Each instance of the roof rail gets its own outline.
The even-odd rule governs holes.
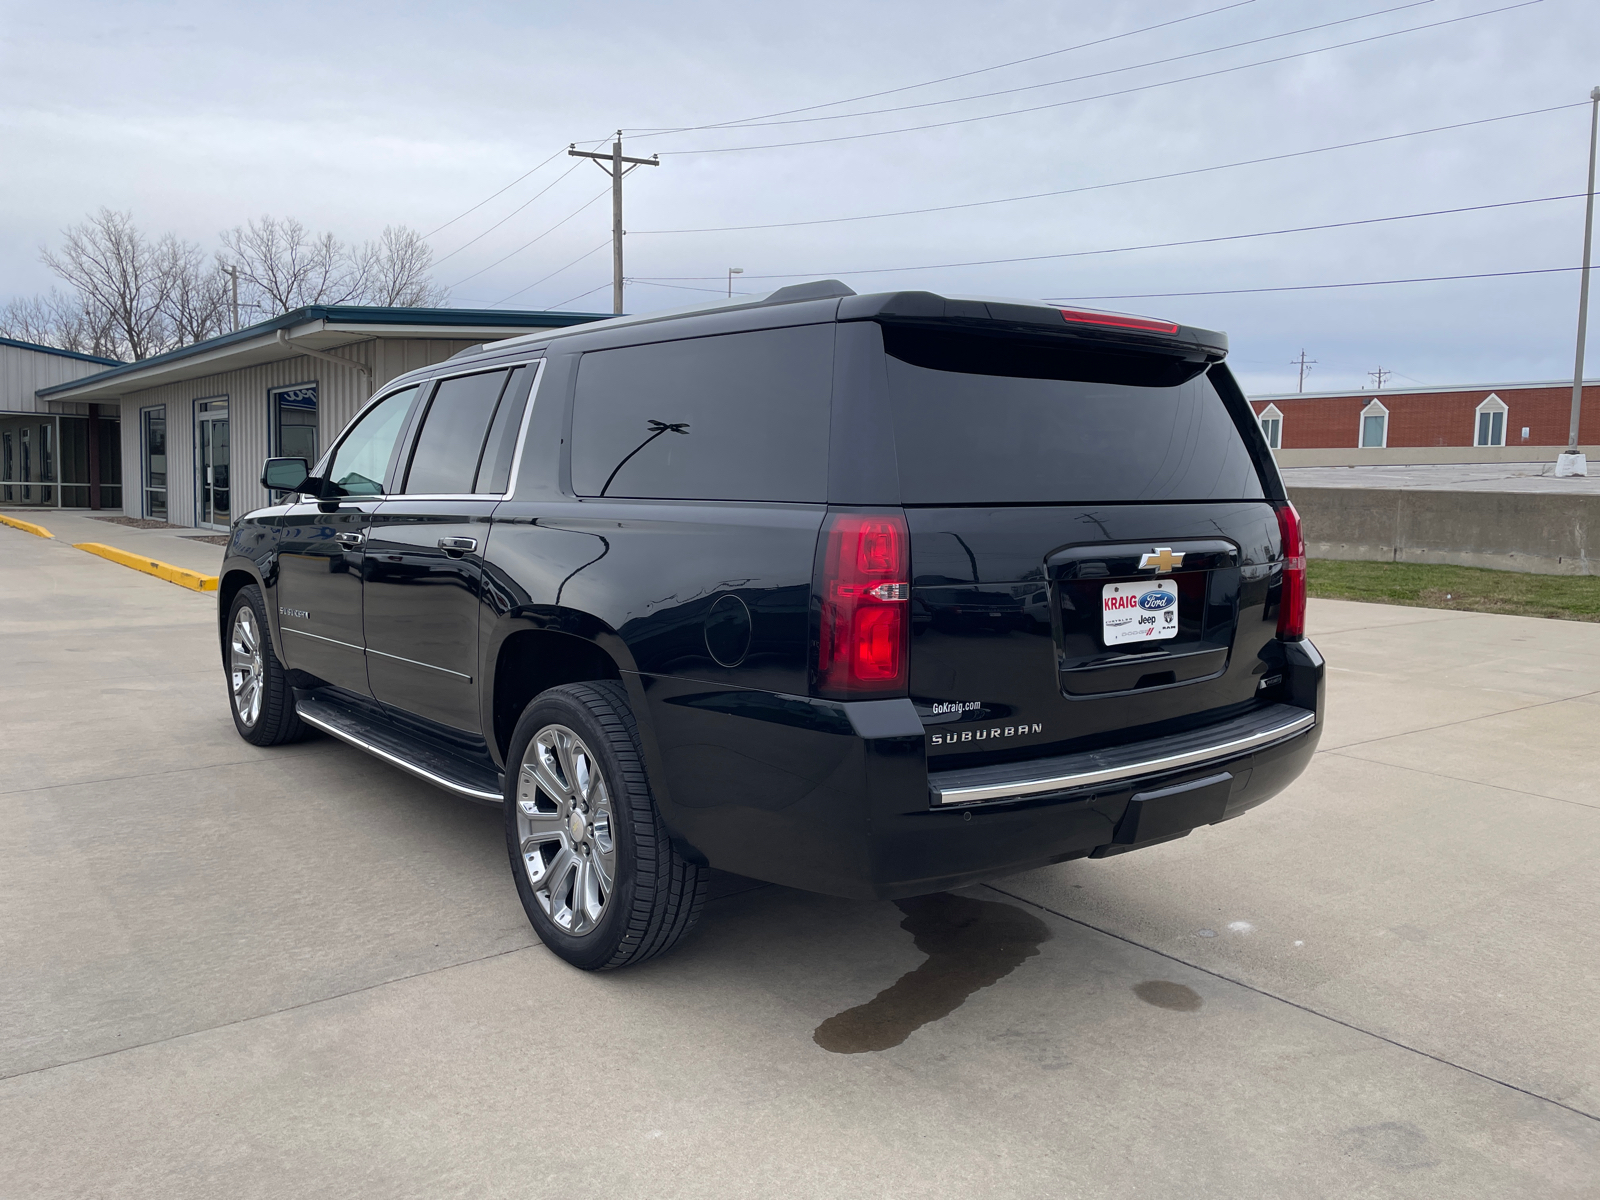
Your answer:
[[[765,295],[729,300],[720,300],[639,314],[624,315],[567,329],[543,331],[491,343],[496,350],[532,342],[546,342],[572,333],[597,331],[717,312],[727,312],[810,301],[850,297],[858,294],[839,280],[826,279],[785,286]]]

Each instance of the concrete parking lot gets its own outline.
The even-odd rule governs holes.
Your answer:
[[[1135,855],[1035,870],[927,906],[847,902],[722,877],[700,930],[672,956],[619,974],[572,971],[535,942],[513,892],[498,818],[328,739],[258,751],[233,732],[216,648],[214,600],[13,529],[0,534],[0,1196],[1303,1197],[1595,1197],[1600,1182],[1600,625],[1313,601],[1311,632],[1331,663],[1327,727],[1313,768],[1289,792],[1244,818]]]

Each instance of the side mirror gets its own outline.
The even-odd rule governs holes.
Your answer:
[[[262,486],[270,491],[291,492],[299,492],[305,490],[309,477],[309,464],[304,458],[268,458],[263,467],[261,477]]]

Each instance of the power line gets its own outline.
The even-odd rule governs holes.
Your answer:
[[[521,212],[577,170],[581,164],[575,164],[560,175],[557,179],[535,194],[500,220],[483,231],[475,237],[459,246],[434,262],[436,266],[471,246]]]
[[[552,309],[559,309],[578,300],[586,297],[607,287],[611,286],[611,281],[609,281],[586,291],[552,306]]]
[[[1374,42],[1415,32],[1441,27],[1539,4],[1545,0],[1520,0],[1513,4],[1336,44],[1186,76],[1032,107],[900,128],[795,141],[744,146],[693,149],[661,152],[667,155],[722,154],[782,148],[788,148],[888,136],[903,133],[950,127],[1028,114],[1200,80]]]
[[[505,303],[510,300],[560,274],[588,258],[610,243],[609,238],[584,253],[564,266],[492,303],[491,307],[495,307]]]
[[[562,149],[556,152],[507,185],[466,210],[423,235],[424,239],[429,238],[486,204],[530,176],[561,155]]]
[[[1389,14],[1433,3],[1437,0],[1408,0],[1408,2],[1379,10],[1214,47],[1061,79],[965,96],[856,112],[790,119],[744,123],[732,128],[749,129],[851,119],[927,108],[1010,95],[1115,75],[1219,53]]]
[[[865,269],[854,269],[746,275],[746,279],[818,278],[851,275],[870,275],[979,266],[1005,265],[1229,242],[1256,238],[1361,226],[1583,198],[1588,193],[1575,193],[1418,212],[1228,235],[1216,235],[1201,238],[996,259]],[[653,281],[710,281],[716,276],[696,277],[654,277]]]
[[[1366,287],[1539,275],[1582,271],[1582,267],[1549,268],[1362,281],[1236,289],[1223,289],[1200,291],[1082,296],[1062,298],[1049,298],[1048,303],[1059,303],[1112,300],[1182,298],[1227,295],[1274,293]]]
[[[1229,4],[1160,23],[1004,63],[877,92],[773,113],[698,126],[656,129],[639,128],[625,130],[630,133],[652,133],[660,135],[737,126],[745,123],[871,99],[999,70],[1177,25],[1254,3],[1257,0],[1235,0]],[[422,236],[429,238],[481,207],[532,175],[562,154],[559,150],[488,197]],[[595,139],[596,146],[604,143],[603,139]]]
[[[664,235],[763,230],[873,220],[950,211],[1068,195],[1150,182],[1162,181],[1246,166],[1262,164],[1481,125],[1586,106],[1587,102],[1580,101],[1538,109],[1273,155],[1141,177],[1022,195],[888,212],[760,224],[661,230],[636,230],[634,234]]]
[[[489,270],[530,247],[605,196],[610,193],[609,187],[594,196],[578,208],[521,246],[482,268],[448,286],[452,289]]]
[[[1008,62],[867,94],[744,118],[695,126],[627,129],[629,133],[665,136],[680,133],[742,126],[750,122],[762,121],[839,105],[869,100],[1004,69],[1166,28],[1254,3],[1256,0],[1235,0],[1235,2],[1197,13]]]

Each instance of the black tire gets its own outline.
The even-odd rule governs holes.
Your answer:
[[[223,650],[225,676],[229,689],[229,706],[238,734],[253,745],[268,746],[298,741],[309,731],[298,716],[286,669],[273,651],[263,596],[258,585],[251,584],[241,588],[230,607]],[[248,630],[253,635],[254,645],[240,635]]]
[[[671,948],[688,933],[698,919],[705,900],[707,872],[676,853],[654,802],[640,752],[637,728],[623,685],[612,680],[551,687],[531,701],[515,727],[507,754],[505,821],[508,850],[517,890],[531,925],[547,947],[572,965],[587,970],[606,970],[641,962]],[[537,735],[545,747],[567,734],[576,735],[568,750],[583,752],[592,794],[568,787],[569,803],[524,772]],[[597,917],[580,910],[578,887],[592,877],[603,907]],[[611,886],[600,896],[603,870],[590,876],[603,851],[610,856]],[[570,817],[577,808],[594,809],[586,835]],[[598,766],[602,787],[594,787],[592,772]],[[559,887],[566,901],[551,895]],[[553,872],[572,871],[559,880]],[[590,927],[574,933],[588,919]]]

